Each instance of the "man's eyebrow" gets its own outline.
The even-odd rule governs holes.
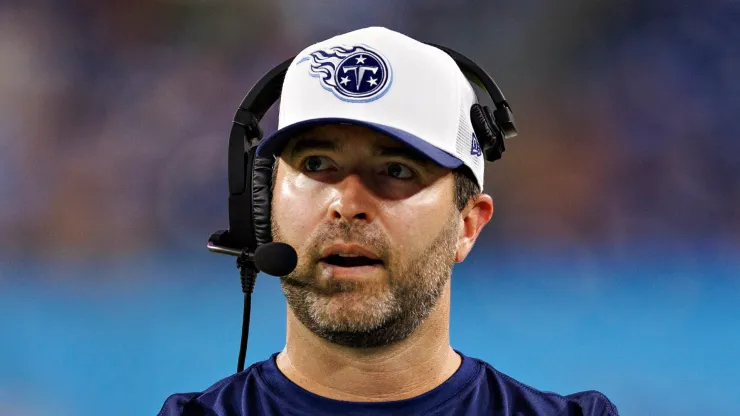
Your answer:
[[[325,139],[313,138],[304,138],[296,142],[290,152],[292,157],[294,157],[306,151],[313,150],[322,150],[337,151],[339,148],[338,144],[334,141]]]
[[[310,137],[306,137],[301,139],[295,143],[290,152],[292,158],[304,152],[313,150],[338,151],[351,149],[351,145],[344,143],[341,144],[334,140]],[[431,162],[429,158],[417,150],[408,147],[394,146],[376,146],[374,153],[375,156],[389,157],[401,157],[425,165]]]
[[[407,147],[383,146],[379,146],[375,152],[375,156],[397,157],[405,158],[416,162],[422,164],[426,164],[430,163],[430,159],[418,151]]]

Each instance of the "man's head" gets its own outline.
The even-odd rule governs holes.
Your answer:
[[[471,122],[471,107],[478,101],[472,87],[449,54],[388,29],[373,27],[350,32],[311,46],[299,53],[286,72],[281,97],[278,131],[261,141],[256,151],[260,157],[277,156],[273,179],[272,228],[274,240],[292,245],[298,253],[298,267],[281,281],[288,301],[296,317],[316,334],[338,344],[360,347],[385,345],[406,338],[431,313],[447,286],[453,264],[464,259],[494,210],[490,197],[482,194],[484,159]]]
[[[453,262],[464,260],[484,224],[489,220],[493,209],[490,197],[479,193],[476,184],[465,174],[442,167],[405,145],[387,136],[362,127],[342,125],[326,125],[309,129],[290,140],[276,164],[273,193],[272,223],[274,240],[290,244],[297,250],[299,261],[294,272],[281,281],[290,307],[301,322],[319,336],[342,345],[364,347],[385,345],[406,338],[431,311],[449,280]],[[362,256],[354,259],[340,258],[341,253]]]

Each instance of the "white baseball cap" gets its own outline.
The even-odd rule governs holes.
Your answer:
[[[414,148],[441,166],[452,169],[465,165],[470,168],[482,190],[484,179],[484,158],[471,122],[470,109],[478,100],[471,85],[452,58],[444,51],[383,27],[368,27],[336,36],[310,46],[299,53],[287,70],[280,99],[278,130],[261,141],[257,149],[257,155],[263,157],[279,154],[284,146],[297,130],[311,125],[343,123],[363,126],[385,134]]]

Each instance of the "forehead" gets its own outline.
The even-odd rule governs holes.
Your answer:
[[[283,156],[287,156],[307,150],[328,150],[336,152],[346,152],[357,153],[370,151],[375,154],[381,155],[385,154],[403,156],[421,163],[433,163],[427,156],[407,144],[387,135],[362,126],[339,124],[329,124],[310,127],[299,132],[289,140],[283,150]]]

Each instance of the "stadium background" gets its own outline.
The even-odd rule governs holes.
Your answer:
[[[454,48],[475,59],[494,76],[513,105],[521,136],[509,142],[503,159],[487,168],[486,189],[498,203],[496,213],[468,260],[454,269],[452,345],[533,386],[562,393],[595,388],[607,394],[625,415],[731,415],[740,409],[740,89],[740,3],[731,1],[618,1],[571,0],[469,1],[140,0],[10,1],[0,4],[0,266],[0,413],[4,415],[154,415],[171,392],[202,390],[235,370],[242,303],[234,259],[208,253],[203,245],[211,232],[226,227],[226,138],[235,107],[260,75],[312,42],[362,26],[381,25]],[[255,291],[248,363],[262,359],[283,347],[285,307],[276,279],[261,275]],[[275,127],[275,112],[268,115],[267,131]]]

